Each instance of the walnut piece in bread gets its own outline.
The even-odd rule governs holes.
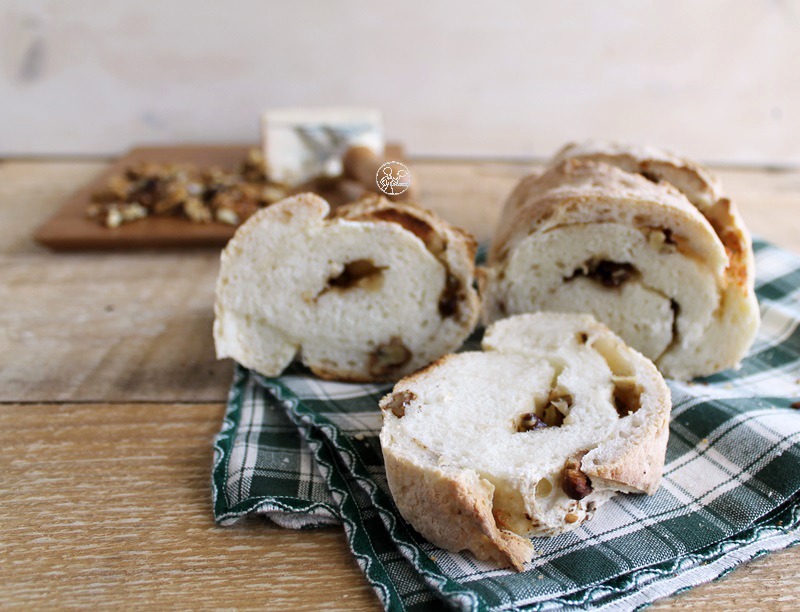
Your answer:
[[[653,364],[589,315],[538,313],[512,317],[493,324],[485,334],[482,351],[450,355],[398,382],[393,391],[381,400],[383,426],[380,435],[389,486],[401,514],[429,541],[451,551],[469,550],[478,557],[522,570],[534,551],[528,536],[551,536],[577,528],[617,492],[653,494],[658,488],[664,461],[671,404],[669,389]],[[560,419],[552,420],[551,410],[559,411]],[[522,422],[535,423],[533,427],[519,427]]]
[[[324,378],[363,382],[395,380],[458,348],[473,329],[480,305],[473,285],[475,242],[471,237],[418,206],[391,202],[375,195],[336,209],[332,214],[326,201],[313,194],[300,194],[259,211],[240,227],[223,252],[216,291],[214,337],[218,358],[229,357],[267,376],[278,376],[297,355],[314,373]]]

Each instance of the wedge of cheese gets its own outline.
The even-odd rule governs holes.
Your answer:
[[[348,149],[355,146],[366,147],[378,157],[384,154],[384,140],[381,113],[375,109],[342,107],[338,108],[293,108],[269,110],[264,113],[262,121],[264,155],[270,179],[291,186],[298,186],[320,176],[335,177],[343,173],[343,158]]]

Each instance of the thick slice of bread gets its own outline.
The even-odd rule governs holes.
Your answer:
[[[278,376],[297,355],[320,377],[354,381],[395,380],[458,348],[477,322],[479,303],[473,285],[475,243],[472,238],[416,205],[396,204],[376,196],[336,209],[333,214],[324,199],[312,194],[301,194],[261,210],[241,226],[223,251],[216,292],[214,335],[218,358],[229,357],[267,376]]]
[[[522,569],[534,550],[527,536],[555,535],[578,527],[617,492],[653,494],[659,486],[668,435],[670,392],[654,365],[589,315],[543,313],[511,317],[489,327],[483,341],[483,351],[450,355],[398,382],[391,393],[380,401],[384,422],[380,435],[389,486],[401,514],[432,543],[452,551],[469,550],[478,557]]]
[[[508,199],[489,254],[484,286],[484,319],[487,323],[511,314],[543,310],[592,313],[656,363],[666,376],[683,379],[710,374],[738,364],[754,339],[759,323],[758,305],[754,294],[753,257],[749,234],[729,201],[721,196],[719,184],[706,169],[649,148],[573,144],[561,151],[544,174],[523,179]]]

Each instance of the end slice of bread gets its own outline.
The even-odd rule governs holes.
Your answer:
[[[539,313],[515,316],[493,324],[484,335],[483,351],[450,355],[398,382],[391,393],[380,401],[384,422],[380,435],[389,486],[401,514],[432,543],[452,551],[469,550],[478,557],[522,570],[534,552],[529,536],[553,536],[580,526],[617,492],[653,494],[659,486],[666,448],[671,404],[669,389],[653,364],[589,315]]]

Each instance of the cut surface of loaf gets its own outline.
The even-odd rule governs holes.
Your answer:
[[[485,276],[483,318],[488,323],[511,314],[544,310],[592,313],[654,362],[666,376],[683,379],[710,374],[738,364],[752,343],[760,321],[754,290],[753,256],[750,236],[729,200],[723,197],[719,183],[705,168],[652,148],[590,144],[565,146],[542,175],[525,177],[507,200],[490,252]]]
[[[296,356],[320,377],[354,381],[394,380],[458,348],[476,324],[479,305],[473,284],[475,240],[418,206],[392,203],[377,195],[331,211],[326,201],[312,194],[300,194],[258,212],[241,226],[223,251],[216,290],[214,337],[218,358],[231,357],[243,365],[267,376],[278,376]]]
[[[521,570],[534,551],[528,536],[551,536],[577,528],[617,492],[653,494],[658,487],[663,467],[671,405],[669,390],[654,365],[589,315],[540,313],[515,316],[495,323],[486,332],[481,351],[450,355],[398,382],[392,392],[380,401],[384,423],[380,435],[389,486],[401,514],[424,536],[436,545],[452,551],[469,550],[482,560],[491,560]]]

